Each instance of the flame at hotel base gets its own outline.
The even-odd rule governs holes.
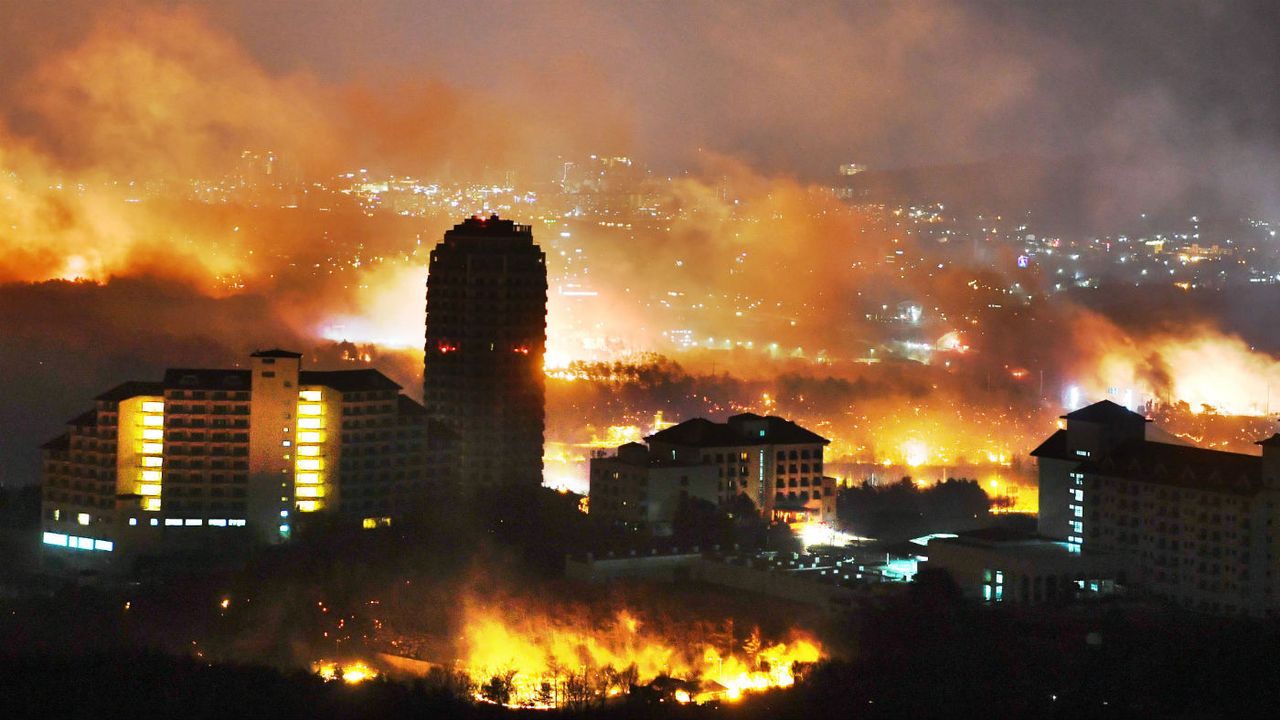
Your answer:
[[[326,681],[340,681],[350,684],[355,684],[379,677],[379,672],[362,661],[347,661],[343,662],[322,660],[313,663],[313,671]]]
[[[628,694],[635,687],[648,686],[674,701],[700,703],[715,700],[737,700],[742,694],[792,686],[803,667],[824,657],[817,641],[794,632],[785,642],[765,643],[757,630],[744,642],[679,639],[647,629],[638,617],[625,609],[600,624],[581,617],[561,617],[535,611],[516,613],[492,606],[467,605],[461,634],[458,667],[474,683],[473,696],[476,701],[526,708],[586,707]]]

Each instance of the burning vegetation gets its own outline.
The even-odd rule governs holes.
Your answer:
[[[474,683],[472,693],[475,700],[515,707],[546,708],[590,706],[633,693],[645,693],[661,701],[704,703],[717,700],[734,701],[748,693],[792,686],[804,668],[824,657],[818,641],[795,631],[784,640],[766,640],[756,628],[743,638],[734,633],[732,622],[717,628],[696,624],[673,634],[648,626],[635,614],[624,609],[598,623],[581,616],[523,612],[519,614],[501,606],[470,605],[464,609],[460,643],[461,659],[457,669]]]

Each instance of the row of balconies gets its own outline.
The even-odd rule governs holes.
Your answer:
[[[171,459],[168,465],[169,469],[204,469],[207,463],[202,459],[193,459],[189,460],[179,459]],[[232,469],[236,470],[247,469],[248,465],[247,461],[237,460],[229,463],[225,460],[212,460],[208,462],[208,467],[212,469]]]
[[[245,432],[230,433],[226,432],[214,432],[210,433],[200,432],[189,432],[170,430],[166,435],[166,441],[181,443],[203,442],[226,443],[243,443],[249,441],[249,434]]]
[[[208,422],[201,416],[188,417],[183,416],[169,418],[167,428],[204,428],[208,427],[217,428],[233,428],[240,429],[249,427],[248,419],[240,419],[230,420],[219,418]]]
[[[190,406],[178,404],[171,404],[167,409],[168,416],[183,415],[250,415],[249,405],[236,405],[232,406],[216,405],[211,406],[197,405]]]
[[[212,445],[178,445],[170,446],[167,450],[168,456],[186,456],[191,457],[214,456],[247,456],[250,452],[246,444],[238,444]]]
[[[204,485],[235,484],[243,484],[248,482],[248,474],[233,474],[229,475],[217,474],[203,475],[205,474],[191,475],[175,472],[170,472],[165,474],[164,483],[166,487],[179,484],[199,484]]]
[[[208,392],[199,390],[190,391],[186,390],[167,390],[165,394],[166,400],[199,400],[248,401],[251,394],[247,391],[216,391]]]

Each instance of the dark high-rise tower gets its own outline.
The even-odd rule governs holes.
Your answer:
[[[465,489],[505,486],[537,487],[542,481],[545,386],[543,367],[546,339],[547,278],[544,252],[534,243],[530,227],[494,216],[472,217],[445,233],[443,241],[432,251],[427,286],[424,403],[431,418],[448,430],[446,466],[454,481]]]

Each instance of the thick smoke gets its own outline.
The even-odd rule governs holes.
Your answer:
[[[671,330],[692,329],[707,349],[679,358],[685,367],[625,408],[552,385],[551,427],[568,442],[665,407],[669,419],[750,409],[799,416],[835,436],[851,457],[903,456],[901,445],[955,432],[978,410],[1014,419],[971,430],[966,450],[1024,452],[1071,382],[1090,394],[1127,384],[1191,403],[1220,403],[1182,371],[1209,358],[1258,378],[1276,375],[1271,359],[1213,325],[1239,308],[1203,313],[1194,343],[1174,311],[1128,322],[1122,311],[1053,300],[992,314],[1013,258],[970,254],[923,241],[883,208],[845,206],[789,169],[816,177],[843,160],[922,165],[1006,154],[1112,153],[1116,162],[1084,169],[1078,215],[1099,218],[1172,208],[1205,183],[1274,209],[1267,133],[1186,111],[1192,98],[1174,75],[1095,82],[1110,53],[1074,33],[1053,33],[1015,11],[951,5],[831,6],[732,8],[713,19],[709,7],[679,7],[660,20],[642,8],[614,17],[605,8],[549,7],[537,19],[519,5],[478,24],[445,9],[403,18],[405,27],[455,23],[458,31],[388,62],[356,58],[347,30],[390,21],[358,8],[334,9],[333,28],[299,12],[299,30],[264,21],[254,8],[135,6],[113,10],[89,6],[71,22],[53,22],[54,6],[20,7],[0,35],[0,102],[0,310],[5,388],[1,480],[34,480],[34,447],[101,389],[178,364],[234,364],[255,347],[286,344],[329,363],[372,360],[416,395],[425,253],[455,219],[369,215],[352,200],[303,185],[362,167],[435,179],[487,180],[508,171],[533,185],[562,159],[633,152],[695,169],[655,188],[659,220],[626,231],[582,230],[591,247],[596,304],[552,301],[551,344],[577,332],[601,338],[605,356],[655,347]],[[932,344],[951,332],[970,349],[924,365],[903,361],[858,365],[897,336],[877,314],[909,299],[926,311],[916,342]],[[1056,194],[1056,179],[1029,164],[1016,176],[1040,197]],[[270,150],[280,159],[266,178],[246,174],[246,164]],[[694,317],[662,305],[671,295],[712,308]],[[503,39],[481,57],[467,50],[475,35]],[[885,271],[886,256],[916,270]],[[335,58],[347,57],[354,69],[334,73]],[[1267,380],[1241,385],[1256,397]],[[685,392],[663,401],[657,387]],[[1215,33],[1233,24],[1214,15]]]

